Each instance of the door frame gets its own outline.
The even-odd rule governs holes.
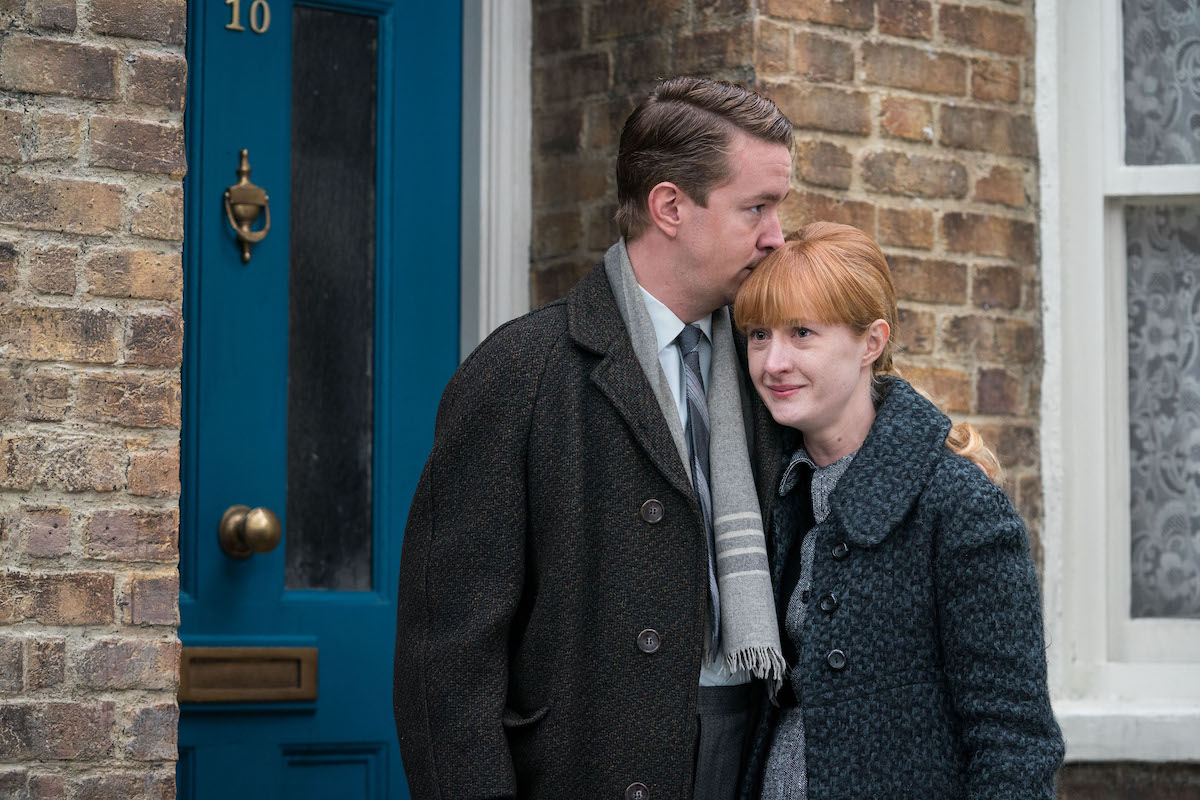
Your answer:
[[[463,73],[460,299],[460,358],[465,358],[494,328],[530,310],[529,276],[531,224],[531,88],[532,20],[531,0],[463,0]]]

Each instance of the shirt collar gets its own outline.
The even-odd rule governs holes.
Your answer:
[[[638,284],[656,335],[659,354],[667,347],[675,343],[676,339],[686,326],[670,309],[639,284]],[[712,315],[710,314],[693,323],[698,326],[711,344],[712,328]]]

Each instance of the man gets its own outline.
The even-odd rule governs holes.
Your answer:
[[[740,87],[693,77],[665,80],[632,114],[622,133],[617,168],[620,240],[567,297],[500,328],[466,360],[447,387],[439,409],[434,445],[415,495],[403,544],[393,704],[405,767],[413,798],[627,798],[732,798],[750,705],[749,676],[778,680],[783,672],[762,532],[761,503],[750,473],[776,470],[779,456],[760,404],[752,425],[742,411],[748,401],[726,305],[755,264],[783,242],[777,211],[790,186],[792,126],[772,102]]]

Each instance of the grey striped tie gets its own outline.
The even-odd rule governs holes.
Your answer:
[[[696,324],[688,324],[677,337],[685,365],[686,398],[688,415],[685,433],[690,448],[693,485],[702,514],[707,542],[709,589],[709,604],[711,615],[711,653],[715,657],[719,649],[720,605],[714,558],[715,545],[711,495],[709,479],[709,415],[699,356],[699,346],[704,334]]]

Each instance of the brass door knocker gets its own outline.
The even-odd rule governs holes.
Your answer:
[[[270,226],[269,198],[265,190],[249,181],[250,168],[247,149],[241,149],[240,154],[240,161],[237,173],[239,179],[237,183],[227,188],[224,194],[224,203],[230,225],[234,230],[241,249],[242,263],[249,263],[251,245],[260,242],[267,236]],[[252,226],[262,211],[266,211],[263,229],[256,231],[252,230]]]

